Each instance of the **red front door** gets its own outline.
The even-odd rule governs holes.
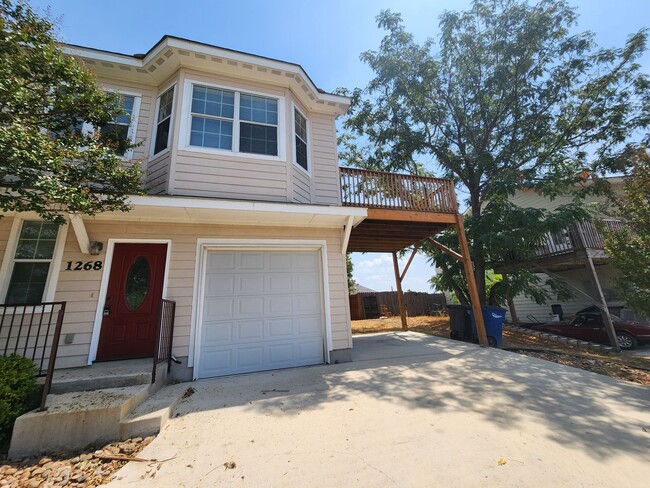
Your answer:
[[[106,297],[103,309],[103,317],[97,354],[97,360],[103,360],[153,356],[163,287],[167,248],[166,244],[119,243],[115,244]]]

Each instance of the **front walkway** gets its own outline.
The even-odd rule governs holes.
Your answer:
[[[409,332],[355,337],[355,363],[270,372],[194,382],[195,393],[180,404],[177,417],[139,457],[159,459],[160,463],[131,462],[121,471],[112,486],[245,486],[310,487],[529,486],[644,487],[650,476],[650,388],[524,356]]]

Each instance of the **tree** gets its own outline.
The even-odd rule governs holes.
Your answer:
[[[110,127],[110,122],[123,113],[118,95],[106,93],[98,87],[93,75],[72,57],[64,55],[53,34],[54,22],[38,16],[25,2],[13,3],[9,0],[0,0],[0,182],[0,208],[4,211],[34,211],[44,219],[62,223],[65,213],[81,213],[90,215],[109,210],[128,211],[127,196],[140,192],[140,172],[137,164],[125,164],[115,152],[124,148],[122,139],[107,131],[103,137],[99,128]],[[90,123],[95,130],[85,132],[82,128],[82,122]]]
[[[650,183],[650,155],[645,147],[629,155],[634,168],[625,182],[623,194],[619,197],[614,197],[614,215],[622,220],[624,226],[619,230],[605,230],[605,248],[613,264],[620,272],[617,284],[630,307],[640,314],[650,317]]]
[[[347,253],[346,256],[347,278],[348,284],[348,288],[349,294],[355,293],[358,283],[354,280],[353,273],[353,264],[351,258],[350,253]]]
[[[507,256],[519,258],[519,275],[511,272],[504,280],[502,290],[517,288],[532,294],[535,275],[525,270],[532,256],[521,247],[533,245],[544,233],[568,221],[587,218],[579,200],[586,191],[601,191],[605,181],[597,176],[617,168],[617,155],[639,129],[648,127],[650,119],[650,84],[646,75],[640,73],[635,61],[645,49],[647,34],[644,30],[631,36],[623,49],[598,49],[591,33],[570,34],[578,16],[563,0],[541,0],[533,5],[518,0],[476,0],[467,12],[446,12],[441,16],[438,46],[431,39],[419,45],[405,29],[399,14],[383,10],[377,18],[379,27],[388,31],[377,51],[366,51],[360,56],[376,74],[364,90],[356,89],[352,94],[352,106],[344,125],[355,138],[344,138],[341,156],[348,164],[369,168],[416,173],[440,171],[444,177],[453,178],[468,195],[468,232],[481,302],[486,303],[486,272],[495,260]],[[507,197],[523,187],[552,198],[561,193],[575,195],[575,203],[543,215],[533,225],[527,220],[533,211],[508,205]],[[429,250],[438,265],[443,255],[438,251]]]

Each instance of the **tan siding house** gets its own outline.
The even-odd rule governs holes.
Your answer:
[[[0,301],[18,303],[67,301],[56,368],[80,367],[97,361],[152,356],[161,298],[176,302],[173,354],[182,362],[171,371],[178,379],[190,379],[311,364],[350,360],[351,338],[344,243],[346,227],[365,219],[366,209],[342,207],[336,144],[336,118],[347,110],[349,99],[319,91],[300,66],[166,36],[143,57],[122,55],[78,46],[65,46],[65,50],[93,71],[104,89],[121,93],[130,118],[127,137],[135,146],[124,158],[141,163],[145,196],[133,196],[131,212],[81,216],[53,233],[34,214],[5,214],[0,221]],[[31,265],[46,273],[46,282],[19,280],[20,270]],[[27,244],[46,249],[40,260],[20,254]]]

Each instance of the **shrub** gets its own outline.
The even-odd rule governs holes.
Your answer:
[[[37,369],[33,361],[14,354],[9,356],[0,356],[0,445],[9,441],[14,423],[17,417],[36,407],[38,385],[36,379]]]

